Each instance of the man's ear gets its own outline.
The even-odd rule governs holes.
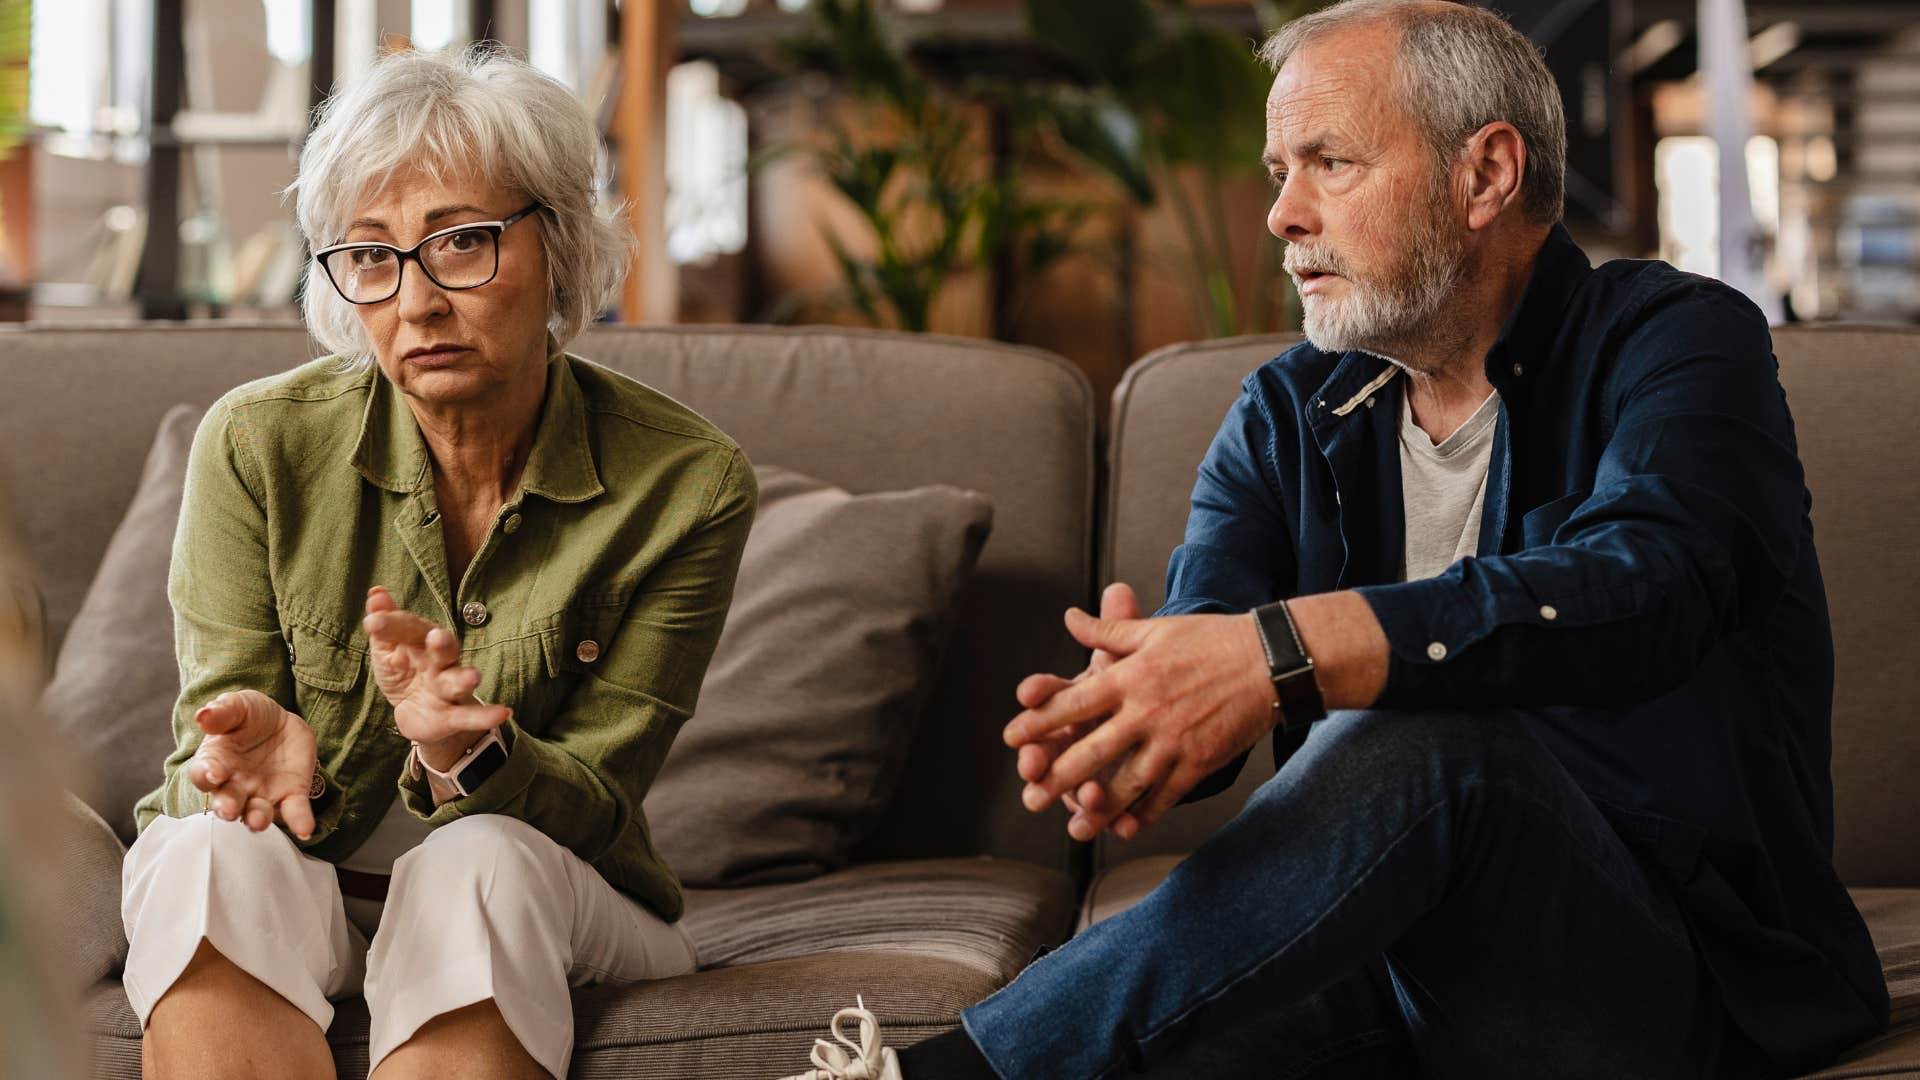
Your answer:
[[[1476,230],[1488,227],[1521,198],[1522,182],[1528,162],[1525,141],[1515,127],[1505,121],[1496,121],[1486,125],[1469,138],[1462,158],[1467,180],[1467,223],[1469,228]]]

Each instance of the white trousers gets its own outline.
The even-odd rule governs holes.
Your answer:
[[[122,910],[130,947],[123,986],[144,1028],[155,1004],[180,976],[204,937],[230,961],[277,992],[326,1030],[334,1014],[329,999],[364,993],[371,1015],[369,1062],[373,1068],[434,1016],[492,998],[518,1041],[553,1076],[565,1077],[574,1043],[569,987],[670,977],[694,970],[696,956],[689,936],[608,884],[591,866],[534,827],[503,815],[473,815],[438,828],[396,861],[385,906],[357,901],[351,922],[331,863],[305,856],[278,827],[259,833],[206,812],[186,818],[157,818],[137,840],[124,861]]]

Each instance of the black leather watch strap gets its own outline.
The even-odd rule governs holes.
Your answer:
[[[1282,727],[1311,723],[1326,716],[1324,702],[1316,681],[1313,661],[1304,650],[1285,600],[1254,608],[1252,612],[1265,653]]]

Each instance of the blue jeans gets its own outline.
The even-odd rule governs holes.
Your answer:
[[[1232,821],[1212,836],[1139,903],[1036,961],[1009,986],[963,1014],[964,1027],[1002,1078],[1091,1078],[1117,1075],[1558,1078],[1706,1077],[1719,1071],[1726,1023],[1669,889],[1625,845],[1518,713],[1338,712],[1313,726],[1302,746]]]

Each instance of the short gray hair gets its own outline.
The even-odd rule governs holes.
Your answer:
[[[611,300],[625,272],[629,240],[625,230],[596,206],[599,138],[588,113],[567,88],[499,48],[475,47],[461,54],[396,51],[378,59],[365,76],[324,105],[302,151],[293,185],[299,225],[313,251],[342,241],[355,204],[405,166],[417,166],[437,178],[456,168],[474,168],[499,185],[521,192],[544,207],[542,233],[550,280],[548,328],[562,346],[593,321]],[[372,347],[349,303],[339,296],[318,264],[308,264],[302,305],[309,330],[322,345],[350,359],[372,360]]]
[[[1522,209],[1529,220],[1546,225],[1557,221],[1563,215],[1566,160],[1566,125],[1560,91],[1536,47],[1496,13],[1458,3],[1433,4],[1412,0],[1348,0],[1292,21],[1273,34],[1260,49],[1260,58],[1277,72],[1290,55],[1324,34],[1381,21],[1401,29],[1396,89],[1402,104],[1420,127],[1431,154],[1443,166],[1454,164],[1465,140],[1488,123],[1505,120],[1521,134],[1528,155],[1521,188]]]

